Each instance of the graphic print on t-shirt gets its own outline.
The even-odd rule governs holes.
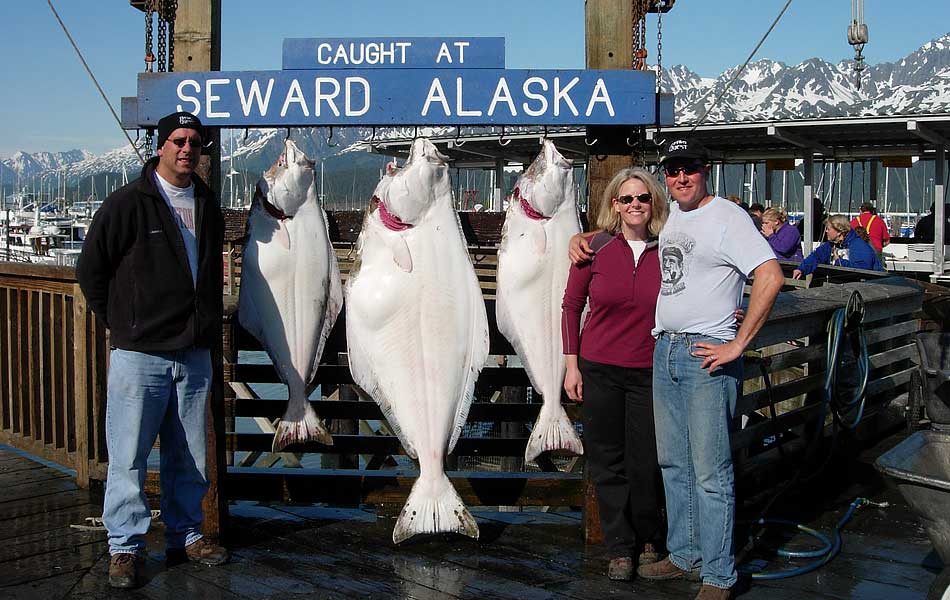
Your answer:
[[[194,214],[194,210],[193,208],[178,206],[173,206],[178,219],[178,223],[181,228],[182,226],[192,232],[195,232]]]
[[[693,238],[681,232],[670,232],[661,240],[660,261],[662,278],[661,285],[661,294],[665,296],[677,295],[686,289],[685,283],[692,257],[691,253],[696,243]]]

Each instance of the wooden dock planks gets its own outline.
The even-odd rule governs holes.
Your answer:
[[[601,546],[584,546],[578,513],[477,513],[482,536],[478,541],[448,534],[421,539],[396,548],[391,543],[392,521],[358,509],[335,509],[312,506],[269,506],[246,502],[232,506],[231,565],[211,569],[188,564],[169,567],[164,563],[162,527],[156,525],[149,534],[143,587],[132,591],[115,591],[107,586],[108,551],[103,531],[80,531],[69,526],[101,511],[101,495],[77,487],[67,476],[0,445],[0,597],[13,599],[164,598],[322,598],[509,599],[600,600],[607,597],[639,596],[662,600],[694,596],[699,584],[690,582],[610,582],[604,575],[606,557]],[[783,498],[774,508],[775,515],[799,519],[825,532],[841,515],[854,494],[892,502],[890,507],[861,509],[845,529],[842,553],[821,570],[792,579],[755,583],[740,596],[749,600],[876,598],[922,598],[942,567],[916,520],[897,493],[884,487],[868,464],[892,442],[888,440],[851,464],[845,461],[826,477],[836,484],[815,486],[828,493],[803,492]]]

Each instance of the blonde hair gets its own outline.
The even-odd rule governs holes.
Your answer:
[[[622,222],[620,216],[612,207],[613,200],[617,197],[620,187],[628,180],[635,179],[643,183],[652,198],[651,205],[651,216],[648,226],[648,230],[652,236],[658,236],[668,217],[669,209],[666,194],[656,179],[647,171],[641,168],[627,167],[616,173],[607,185],[603,193],[595,222],[596,227],[615,235],[620,231]]]
[[[787,220],[787,214],[783,209],[771,207],[764,211],[761,217],[762,221],[774,221],[778,223],[785,223]]]
[[[836,214],[828,217],[825,222],[827,226],[829,225],[838,232],[846,234],[851,230],[850,220],[845,215]]]

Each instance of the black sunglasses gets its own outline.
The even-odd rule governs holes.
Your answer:
[[[668,166],[664,167],[665,173],[667,177],[677,177],[680,172],[681,172],[688,176],[693,175],[701,171],[703,167],[701,164],[694,163],[692,164],[677,166]]]
[[[202,148],[202,141],[197,138],[182,138],[169,139],[177,148],[183,148],[186,142],[189,143],[192,148]]]
[[[616,198],[615,200],[621,204],[626,205],[630,204],[634,199],[638,200],[640,203],[645,204],[652,202],[652,196],[649,192],[637,195],[624,195]]]

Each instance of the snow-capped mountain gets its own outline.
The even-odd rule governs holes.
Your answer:
[[[949,33],[924,45],[899,61],[867,66],[858,89],[851,60],[833,64],[819,58],[812,58],[794,66],[762,58],[752,62],[728,89],[738,65],[715,78],[703,78],[682,64],[663,71],[662,90],[675,94],[676,122],[688,125],[699,120],[717,96],[725,90],[723,97],[706,118],[706,122],[757,121],[853,116],[950,113],[950,37]],[[19,153],[3,161],[0,182],[9,185],[16,181],[48,173],[65,174],[71,184],[100,173],[127,174],[131,179],[140,171],[140,161],[131,147],[127,146],[96,156],[82,150],[59,153]],[[287,132],[283,129],[252,129],[247,131],[225,130],[221,140],[222,174],[236,171],[248,178],[255,178],[268,168],[280,151]],[[344,159],[336,158],[361,148],[360,141],[370,139],[374,132],[367,128],[334,128],[332,140],[326,140],[330,132],[325,128],[295,129],[290,134],[310,157],[325,161],[326,169],[353,170],[347,162],[367,163],[374,162],[351,153]],[[414,128],[380,128],[375,133],[376,139],[413,136]],[[419,128],[420,135],[446,134],[454,128]]]
[[[721,93],[722,98],[706,118],[707,123],[743,121],[758,121],[856,116],[950,113],[950,33],[926,44],[900,61],[869,66],[862,76],[859,89],[851,60],[833,64],[819,58],[813,58],[792,66],[766,59],[751,62],[733,84],[729,86],[739,67],[730,68],[715,79],[702,78],[681,64],[663,72],[663,90],[675,93],[675,111],[677,124],[689,124],[698,121]]]

